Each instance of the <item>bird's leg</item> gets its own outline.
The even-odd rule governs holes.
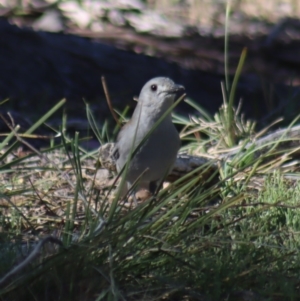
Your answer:
[[[138,205],[138,204],[135,191],[133,191],[132,193],[133,201],[136,208]]]
[[[128,195],[131,196],[133,199],[134,205],[136,206],[138,205],[136,195],[136,189],[132,189],[132,184],[129,182],[127,182],[127,187],[129,191],[131,189],[132,190],[130,194]]]
[[[149,190],[152,195],[154,195],[156,193],[157,187],[158,185],[156,184],[158,184],[157,181],[151,181],[149,184]]]

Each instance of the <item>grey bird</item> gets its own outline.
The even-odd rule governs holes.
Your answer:
[[[119,132],[113,153],[113,156],[116,161],[117,172],[120,172],[128,160],[130,155],[151,129],[155,123],[172,105],[178,92],[184,91],[184,87],[180,85],[175,84],[171,79],[163,77],[158,77],[150,80],[143,87],[138,98],[138,102],[131,119]],[[127,189],[142,175],[138,183],[138,188],[142,188],[154,193],[158,184],[168,173],[172,168],[177,156],[178,151],[180,147],[180,140],[179,135],[172,121],[171,111],[162,121],[142,145],[131,159],[126,174]]]

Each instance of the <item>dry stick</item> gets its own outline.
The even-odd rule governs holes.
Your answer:
[[[300,143],[298,138],[300,135],[300,125],[297,125],[290,128],[287,128],[279,129],[260,138],[253,142],[251,142],[247,143],[244,147],[244,149],[247,149],[253,145],[257,147],[262,147],[265,143],[266,147],[262,149],[258,152],[261,154],[265,153],[267,148],[269,147],[278,144],[276,150],[281,150],[285,147],[295,147],[295,146],[299,147]],[[222,158],[226,158],[232,156],[233,156],[240,151],[241,147],[242,146],[238,146],[237,148],[224,154],[221,154]]]
[[[48,164],[53,164],[54,167],[68,183],[74,190],[75,188],[73,184],[68,175],[59,169],[55,163],[50,160],[47,156],[43,154],[23,139],[16,133],[14,129],[5,118],[1,113],[0,117],[14,134],[17,140],[28,147],[30,149],[35,153],[41,158],[45,160]],[[82,193],[78,192],[79,195],[85,206],[85,208],[89,208],[88,202]],[[106,221],[102,218],[100,216],[100,221],[101,229],[106,223]],[[97,217],[98,213],[91,206],[90,208]],[[14,123],[12,119],[12,124]]]
[[[50,242],[54,244],[59,244],[57,245],[63,246],[63,245],[62,241],[54,237],[50,236],[49,236],[45,238],[41,240],[40,240],[34,249],[26,259],[24,260],[18,265],[11,270],[5,275],[0,279],[0,287],[4,285],[10,278],[14,276],[23,269],[35,259],[39,254],[39,252],[42,247],[45,243]]]
[[[38,135],[24,134],[20,134],[19,133],[20,137],[31,139],[50,139],[54,137],[48,136]],[[0,133],[0,137],[5,137],[9,135],[9,133]]]
[[[16,126],[14,120],[14,119],[10,112],[7,113],[7,114],[9,117],[11,122],[11,126],[14,127]],[[4,119],[3,121],[5,122],[7,120]]]
[[[104,91],[107,103],[110,111],[119,128],[121,128],[122,125],[113,108],[109,94],[105,78],[103,75],[101,78],[102,84]]]

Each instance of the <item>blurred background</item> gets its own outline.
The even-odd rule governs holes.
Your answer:
[[[225,78],[225,42],[226,9],[229,9],[228,27],[229,39],[227,52],[228,62],[227,72],[231,83],[243,49],[247,47],[247,55],[236,93],[235,106],[242,100],[242,111],[247,117],[257,121],[259,127],[265,126],[279,116],[283,116],[287,125],[300,111],[300,19],[300,0],[272,0],[268,1],[248,0],[113,0],[75,0],[71,1],[55,0],[0,0],[0,100],[10,99],[0,106],[2,112],[11,111],[17,122],[25,127],[43,114],[62,98],[67,98],[66,110],[68,117],[68,124],[71,129],[82,130],[89,128],[86,117],[84,100],[88,102],[100,125],[107,119],[111,119],[101,83],[101,76],[105,76],[113,104],[116,109],[122,110],[128,105],[132,109],[135,105],[133,99],[146,81],[155,76],[167,76],[186,87],[187,96],[211,114],[217,111],[223,102],[221,83]],[[200,114],[183,102],[176,111],[180,115]],[[59,114],[50,121],[55,127],[62,122]]]

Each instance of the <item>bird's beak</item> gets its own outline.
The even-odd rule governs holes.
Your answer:
[[[176,85],[173,87],[169,90],[168,89],[168,93],[173,93],[184,92],[185,90],[184,86],[180,85]]]

